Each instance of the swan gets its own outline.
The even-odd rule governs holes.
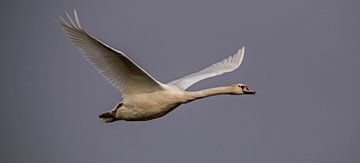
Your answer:
[[[58,23],[65,33],[85,57],[106,80],[122,94],[122,101],[109,111],[99,115],[99,117],[103,123],[108,123],[121,120],[128,121],[143,121],[150,120],[161,117],[173,110],[180,105],[199,99],[211,96],[224,94],[237,95],[254,95],[255,91],[251,89],[245,84],[237,83],[229,86],[225,86],[206,89],[198,91],[187,91],[188,88],[199,81],[233,71],[239,67],[243,60],[245,49],[244,46],[234,54],[206,68],[176,80],[170,82],[166,84],[162,83],[155,79],[133,61],[124,53],[105,44],[86,32],[80,24],[76,10],[74,9],[73,18],[65,11],[67,20],[60,16]]]

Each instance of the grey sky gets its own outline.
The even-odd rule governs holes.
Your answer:
[[[218,1],[192,0],[106,1],[84,0],[44,1],[40,0],[24,1],[15,0],[7,3],[1,2],[0,19],[1,77],[0,162],[192,162],[219,162],[278,163],[301,162],[334,163],[342,162],[351,163],[360,163],[360,103],[359,99],[360,65],[359,47],[360,43],[360,2],[353,0],[228,0]],[[146,122],[118,122],[111,124],[101,124],[97,115],[108,110],[120,100],[120,94],[107,83],[84,59],[53,20],[74,7],[78,10],[80,21],[87,31],[107,44],[120,49],[160,81],[166,82],[186,75],[234,53],[237,49],[246,46],[246,52],[243,64],[237,71],[201,82],[193,86],[192,90],[240,82],[245,83],[258,92],[255,96],[219,96],[204,99],[183,105],[164,117]]]

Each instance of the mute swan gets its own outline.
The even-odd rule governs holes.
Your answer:
[[[134,62],[124,53],[109,46],[87,33],[80,25],[76,10],[74,10],[74,21],[66,11],[67,21],[60,16],[61,21],[58,21],[59,24],[71,40],[80,50],[83,55],[108,82],[114,87],[121,92],[124,100],[109,111],[98,116],[102,122],[107,123],[113,122],[118,120],[135,121],[142,121],[154,119],[163,116],[182,104],[206,97],[223,94],[238,95],[248,94],[252,95],[256,93],[246,85],[240,83],[227,86],[211,88],[198,91],[186,91],[187,88],[199,81],[233,71],[239,67],[242,62],[245,50],[243,46],[237,53],[198,72],[190,74],[182,78],[170,82],[166,84],[161,83],[155,79]]]

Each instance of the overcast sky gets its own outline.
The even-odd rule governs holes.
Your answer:
[[[310,162],[323,163],[360,163],[360,97],[360,53],[360,1],[350,0],[225,0],[221,1],[207,0],[103,0],[52,1],[36,0],[26,1],[14,0],[0,3],[1,38],[0,47],[1,51],[0,70],[1,77],[0,130],[0,162],[122,162],[133,163],[205,162],[280,163]],[[239,70],[197,83],[190,90],[194,90],[242,82],[257,90],[256,96],[219,96],[207,98],[183,105],[162,118],[145,122],[117,122],[110,124],[101,124],[97,115],[109,110],[121,100],[121,94],[111,87],[80,54],[54,21],[66,10],[70,11],[77,8],[82,26],[91,34],[106,43],[125,52],[131,58],[159,81],[167,82],[203,68],[234,53],[239,48],[246,46],[245,60]]]

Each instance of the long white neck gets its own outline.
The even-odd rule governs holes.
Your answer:
[[[211,96],[225,94],[231,94],[231,89],[230,91],[229,87],[214,87],[216,88],[211,88],[198,91],[186,91],[186,94],[185,94],[187,101],[188,102],[199,99]]]

